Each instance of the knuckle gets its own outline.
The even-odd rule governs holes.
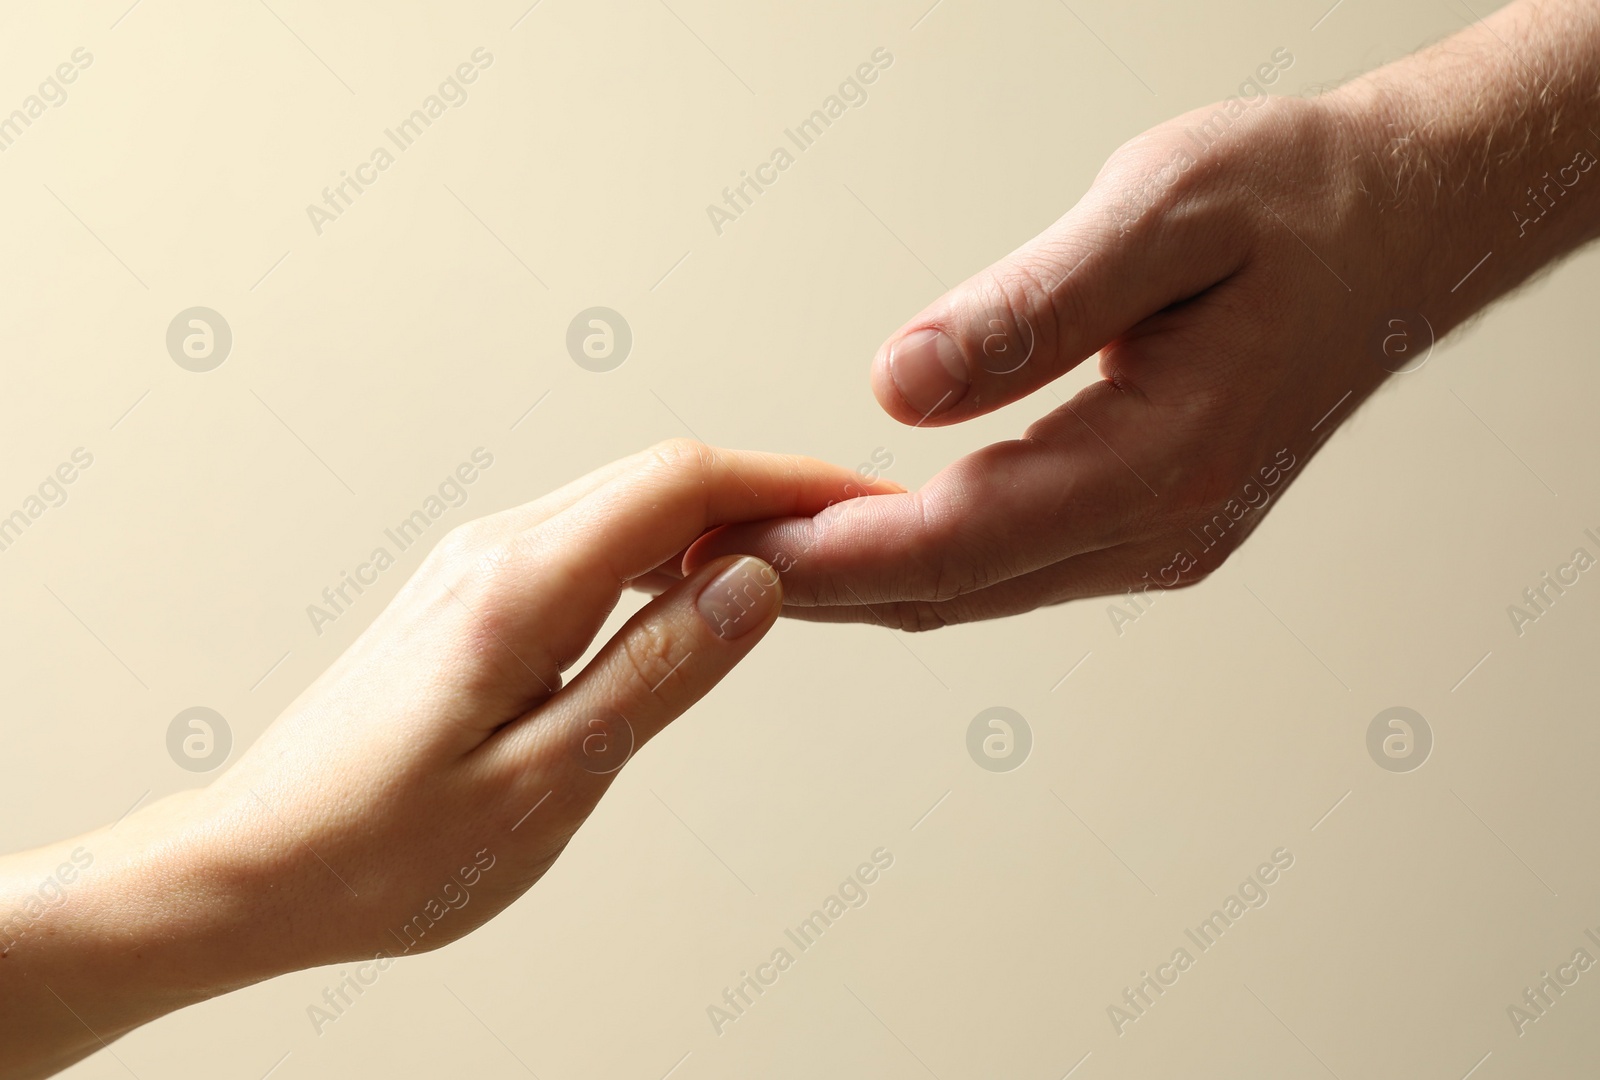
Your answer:
[[[679,437],[662,441],[651,447],[647,452],[653,464],[673,475],[688,474],[692,476],[704,475],[711,463],[713,457],[710,447],[695,438]]]
[[[1255,203],[1254,197],[1239,191],[1245,184],[1258,185],[1262,140],[1271,140],[1283,156],[1297,157],[1299,145],[1321,137],[1326,110],[1312,101],[1289,97],[1257,96],[1248,99],[1232,98],[1209,104],[1135,137],[1112,153],[1095,181],[1121,235],[1204,209],[1240,205],[1248,209]],[[1248,225],[1251,214],[1240,219]]]
[[[687,656],[683,655],[683,644],[679,637],[663,619],[645,619],[622,639],[622,651],[629,677],[635,684],[635,690],[659,700],[667,700],[667,695],[661,692],[673,681],[672,677],[687,660]]]
[[[521,638],[521,629],[526,620],[522,605],[506,600],[513,594],[508,585],[510,556],[500,546],[482,551],[478,560],[460,569],[451,590],[466,608],[475,653],[485,656],[498,656],[508,648],[506,641]]]
[[[418,577],[434,583],[441,595],[441,602],[453,606],[459,601],[474,612],[493,611],[495,598],[502,595],[517,558],[516,541],[481,521],[473,521],[455,527],[438,542],[425,559]]]
[[[956,480],[950,495],[936,505],[917,495],[919,519],[913,534],[905,541],[901,598],[908,601],[946,602],[986,588],[1015,576],[1015,568],[1007,564],[1006,545],[990,529],[974,524],[981,519],[982,508],[976,495],[984,482],[975,475],[972,483],[961,483],[963,474],[981,472],[981,466],[970,460],[951,465],[951,474]]]
[[[552,692],[561,685],[562,658],[552,653],[543,636],[531,633],[540,617],[539,606],[529,604],[525,578],[531,561],[525,539],[515,536],[495,535],[483,542],[467,537],[434,570],[430,601],[445,626],[451,627],[452,653],[461,687],[470,698],[481,693],[498,694],[509,684],[532,678]],[[541,566],[541,578],[549,583],[565,572],[548,564]]]
[[[435,565],[458,567],[469,565],[491,540],[491,533],[483,519],[476,519],[456,526],[443,536],[430,553],[429,558]]]
[[[960,340],[973,374],[1001,377],[1017,375],[1055,342],[1060,321],[1058,302],[1042,275],[1048,271],[1023,259],[1015,259],[991,269],[983,281],[971,292]]]
[[[492,600],[497,599],[508,591],[516,574],[521,555],[521,544],[513,539],[498,538],[479,544],[457,568],[460,579],[475,594]]]
[[[900,573],[901,595],[906,602],[950,600],[972,586],[970,579],[975,572],[964,552],[958,549],[959,541],[950,524],[952,514],[931,514],[929,504],[919,496],[915,499],[920,517],[915,531],[906,539]]]
[[[995,583],[999,578],[985,558],[969,556],[960,552],[951,552],[939,560],[937,572],[927,599],[937,603],[951,601],[967,594],[981,590]]]
[[[439,603],[449,608],[465,607],[463,614],[470,616],[473,637],[491,644],[520,626],[524,618],[523,605],[515,602],[523,557],[523,542],[519,537],[488,529],[475,521],[458,526],[445,536],[429,555],[425,564],[427,577],[441,585]]]
[[[1102,200],[1116,238],[1124,238],[1142,227],[1160,220],[1191,196],[1207,170],[1195,167],[1199,164],[1185,132],[1165,125],[1137,137],[1120,147],[1109,157],[1095,181],[1096,194]]]
[[[1048,256],[1045,260],[1016,259],[999,274],[996,292],[999,298],[984,345],[984,365],[995,374],[1020,373],[1031,362],[1051,357],[1072,327],[1086,325],[1090,313],[1084,309],[1084,292],[1068,279],[1078,258],[1071,252]]]

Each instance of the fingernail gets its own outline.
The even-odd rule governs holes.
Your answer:
[[[932,328],[925,328],[904,337],[892,348],[889,361],[890,376],[902,398],[925,418],[948,410],[963,398],[970,384],[970,378],[964,361],[953,340],[943,332]]]
[[[742,636],[763,623],[775,604],[781,603],[781,589],[777,572],[761,559],[745,556],[731,565],[705,586],[697,600],[697,607],[703,619],[723,639],[732,640]]]

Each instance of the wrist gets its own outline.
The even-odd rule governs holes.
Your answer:
[[[1490,300],[1477,288],[1494,275],[1486,274],[1468,290],[1461,287],[1462,278],[1492,245],[1494,221],[1482,207],[1454,197],[1450,184],[1459,186],[1461,177],[1446,178],[1439,165],[1455,157],[1447,148],[1456,136],[1440,128],[1451,120],[1410,78],[1383,68],[1318,99],[1333,114],[1340,133],[1338,152],[1345,169],[1346,182],[1360,208],[1353,216],[1367,236],[1366,263],[1376,278],[1370,291],[1385,298],[1391,307],[1424,313],[1437,336],[1444,334]]]
[[[1441,335],[1551,263],[1600,234],[1600,99],[1593,73],[1600,62],[1600,18],[1576,5],[1550,8],[1515,3],[1441,44],[1359,78],[1321,98],[1348,133],[1347,157],[1367,205],[1386,269],[1386,283],[1399,304],[1422,311]]]
[[[159,1016],[271,976],[277,966],[264,964],[253,940],[251,910],[225,849],[191,813],[195,793],[183,793],[149,806],[111,827],[6,859],[0,881],[0,949],[5,954],[0,979],[0,1042],[47,1043],[69,1061]],[[54,1039],[39,1040],[43,1031],[54,1031]]]

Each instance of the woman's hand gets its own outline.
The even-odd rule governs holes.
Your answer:
[[[761,639],[782,606],[777,576],[761,561],[735,556],[705,564],[640,610],[564,688],[561,674],[585,653],[627,584],[680,553],[709,527],[777,516],[810,515],[850,495],[898,490],[808,459],[714,450],[692,442],[670,442],[589,475],[539,501],[462,526],[441,544],[367,631],[210,787],[160,801],[108,830],[0,861],[0,913],[22,911],[0,927],[0,1077],[46,1076],[163,1012],[291,970],[336,962],[393,958],[438,947],[478,927],[526,891],[553,863],[629,756],[713,687]],[[74,857],[79,865],[59,902],[28,904],[43,878]]]

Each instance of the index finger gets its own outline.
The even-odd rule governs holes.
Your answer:
[[[587,538],[564,545],[560,557],[571,574],[608,579],[618,585],[652,570],[715,527],[778,517],[811,516],[831,506],[866,496],[905,492],[902,486],[882,479],[870,481],[852,470],[802,456],[723,450],[690,440],[673,440],[651,448],[638,463],[546,522],[540,529],[560,530],[564,542],[568,536]]]
[[[453,583],[447,603],[461,602],[469,616],[467,646],[482,668],[477,684],[488,693],[496,714],[483,718],[491,726],[553,691],[558,674],[583,655],[615,605],[625,584],[687,548],[708,529],[727,524],[818,513],[830,504],[904,489],[885,481],[869,482],[851,470],[799,456],[718,450],[691,440],[672,440],[643,452],[553,513],[516,520],[485,547],[473,549],[466,564],[450,571]]]

